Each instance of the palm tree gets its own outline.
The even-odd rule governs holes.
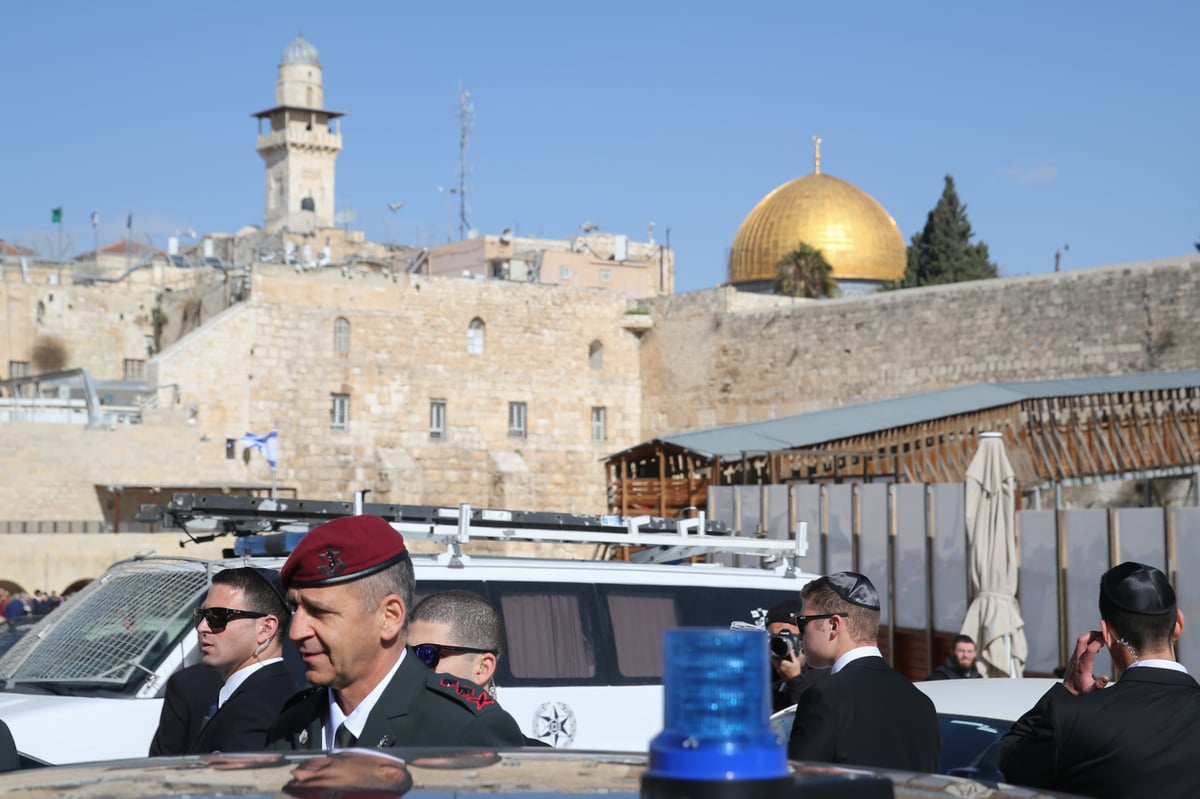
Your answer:
[[[832,274],[832,267],[825,259],[821,251],[802,241],[798,246],[782,258],[777,265],[777,275],[775,285],[776,294],[814,299],[836,296],[837,283]]]

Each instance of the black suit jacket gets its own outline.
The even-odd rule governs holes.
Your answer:
[[[514,719],[479,685],[449,675],[432,673],[409,652],[368,717],[357,745],[366,748],[428,746],[519,747],[525,745],[525,739]],[[300,693],[290,701],[268,736],[268,747],[273,750],[318,749],[322,748],[322,731],[328,711],[327,689],[317,688]]]
[[[149,756],[183,755],[188,753],[192,744],[197,738],[212,705],[216,700],[222,681],[219,675],[212,669],[200,663],[178,670],[168,678],[158,727],[149,749]]]
[[[188,753],[229,752],[254,752],[266,749],[267,733],[279,716],[281,708],[296,692],[298,687],[288,667],[281,661],[262,667],[244,681],[203,727]]]
[[[1188,674],[1163,668],[1135,667],[1125,671],[1118,682],[1108,688],[1074,696],[1061,685],[1054,685],[1031,710],[1022,716],[1002,740],[1000,766],[1009,782],[1098,797],[1200,797],[1200,771],[1195,764],[1200,751],[1200,684]]]
[[[881,657],[872,656],[851,661],[845,667],[809,688],[799,703],[788,747],[788,758],[926,772],[937,772],[940,746],[938,720],[932,701],[912,685],[910,681],[889,667]]]
[[[8,726],[0,719],[0,772],[10,771],[18,768],[19,764],[19,754]]]

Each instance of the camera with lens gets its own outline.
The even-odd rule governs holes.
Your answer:
[[[769,649],[772,656],[778,659],[783,660],[789,659],[799,653],[800,643],[797,635],[789,631],[783,631],[769,636]]]

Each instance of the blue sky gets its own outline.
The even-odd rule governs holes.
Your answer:
[[[257,124],[250,114],[273,105],[277,65],[284,47],[301,31],[321,52],[327,106],[345,112],[336,199],[371,239],[430,244],[446,241],[448,203],[437,187],[455,186],[458,155],[457,89],[460,81],[471,93],[476,116],[468,150],[468,219],[481,232],[568,237],[589,219],[605,230],[643,238],[649,223],[676,248],[676,290],[703,289],[723,282],[728,248],[746,213],[773,187],[812,171],[812,135],[822,136],[822,171],[854,183],[885,205],[907,239],[922,227],[948,173],[954,177],[978,239],[987,243],[1004,276],[1051,271],[1056,250],[1066,245],[1065,270],[1192,253],[1200,232],[1200,110],[1195,43],[1200,27],[1200,3],[942,2],[577,3],[245,2],[169,3],[134,0],[118,3],[6,3],[0,87],[4,113],[0,238],[52,250],[57,233],[49,210],[64,207],[64,231],[77,252],[92,248],[90,212],[99,209],[101,243],[121,237],[130,211],[136,237],[162,244],[175,230],[227,231],[263,221],[263,164],[254,150]]]

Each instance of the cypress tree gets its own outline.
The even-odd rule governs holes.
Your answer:
[[[985,242],[971,243],[973,232],[966,213],[966,207],[960,202],[951,175],[946,175],[943,193],[935,207],[929,212],[925,226],[921,233],[914,235],[907,249],[907,264],[904,278],[891,284],[886,288],[904,288],[998,277],[998,267],[989,260],[988,248]]]

